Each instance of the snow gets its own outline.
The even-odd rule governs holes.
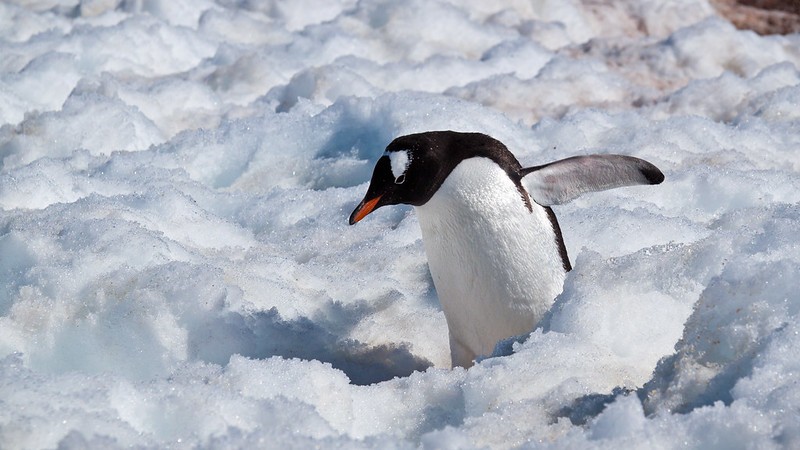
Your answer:
[[[800,36],[763,36],[735,29],[702,0],[624,2],[439,0],[363,1],[14,0],[0,5],[0,448],[483,448],[797,448],[800,444],[800,297],[796,291],[800,262]],[[383,208],[351,228],[346,223],[386,145],[398,135],[440,129],[484,132],[502,140],[526,167],[588,152],[629,154],[651,161],[666,173],[664,184],[590,194],[555,208],[574,268],[548,315],[529,336],[501,342],[493,355],[468,370],[450,369],[446,325],[427,267],[417,219],[410,206]]]

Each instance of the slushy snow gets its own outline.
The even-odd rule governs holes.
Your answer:
[[[762,36],[733,28],[703,0],[595,2],[583,1],[369,0],[275,0],[260,2],[217,0],[11,0],[0,4],[0,448],[660,448],[799,448],[800,421],[800,35]],[[346,219],[364,194],[373,166],[394,136],[437,129],[484,132],[503,141],[526,167],[587,153],[621,153],[650,160],[666,173],[664,184],[589,194],[556,209],[574,268],[548,315],[529,335],[499,343],[494,354],[468,370],[450,369],[446,324],[429,274],[416,215],[409,206],[385,207],[351,228]]]

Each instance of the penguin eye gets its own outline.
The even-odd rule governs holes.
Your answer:
[[[405,174],[409,167],[411,160],[410,150],[397,150],[399,151],[386,152],[389,159],[391,172],[395,179],[395,184],[403,184],[405,180]]]

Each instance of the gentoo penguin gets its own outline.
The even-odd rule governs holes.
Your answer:
[[[586,192],[631,185],[661,183],[665,176],[653,164],[634,157],[615,155],[578,156],[524,169],[504,144],[485,134],[447,131],[433,131],[399,137],[390,143],[376,164],[366,195],[350,216],[349,223],[354,224],[376,209],[386,205],[405,204],[413,205],[418,216],[430,271],[448,326],[452,366],[470,367],[476,357],[491,354],[497,342],[512,336],[530,333],[563,288],[564,278],[571,267],[558,223],[550,205],[565,203]]]

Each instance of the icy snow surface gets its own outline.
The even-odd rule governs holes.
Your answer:
[[[191,448],[513,448],[799,448],[800,433],[800,35],[762,37],[732,28],[703,1],[343,0],[9,0],[0,6],[0,449],[152,447]],[[392,137],[436,128],[485,132],[505,142],[525,166],[578,154],[610,152],[644,157],[666,172],[665,184],[591,194],[556,208],[574,267],[548,316],[524,342],[502,342],[494,356],[467,370],[450,370],[445,322],[429,275],[416,217],[410,207],[383,208],[351,228],[346,218],[363,195],[374,163]]]

